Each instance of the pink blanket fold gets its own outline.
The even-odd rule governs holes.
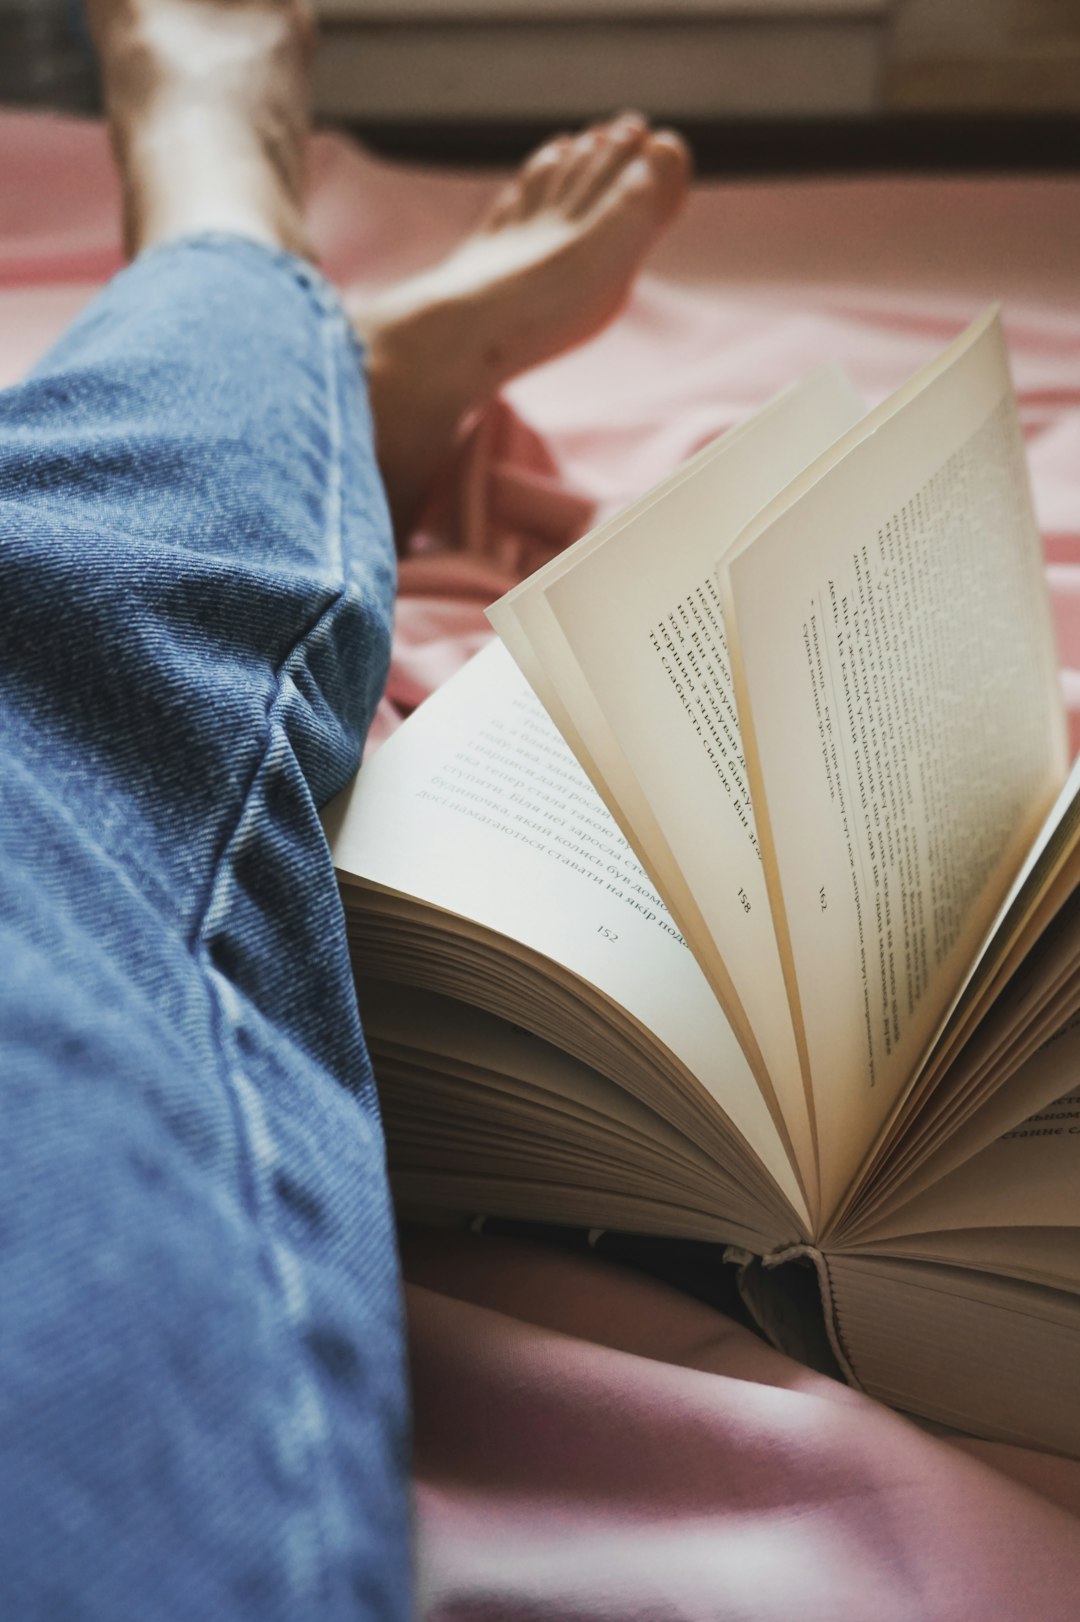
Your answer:
[[[1080,1466],[994,1445],[940,1442],[858,1395],[797,1367],[712,1311],[635,1274],[502,1241],[438,1237],[409,1255],[421,1613],[433,1622],[709,1618],[770,1622],[950,1622],[954,1619],[1062,1619],[1080,1617]],[[828,359],[840,359],[871,402],[898,385],[991,298],[1002,295],[1047,562],[1074,747],[1080,728],[1080,180],[890,179],[701,187],[621,320],[595,343],[525,378],[469,425],[404,561],[391,681],[375,734],[376,742],[486,638],[485,603],[795,377]],[[0,384],[16,380],[120,261],[115,189],[103,130],[91,124],[0,114]],[[379,162],[340,140],[322,138],[313,147],[311,227],[332,277],[377,285],[437,256],[471,223],[490,188],[484,179],[425,173]]]
[[[767,1349],[750,1333],[675,1291],[592,1259],[575,1259],[506,1240],[435,1237],[407,1257],[416,1421],[416,1461],[422,1615],[442,1619],[621,1619],[717,1618],[775,1622],[933,1622],[1075,1618],[1080,1556],[1078,1471],[1012,1449],[982,1447],[983,1459],[932,1438],[874,1402]]]

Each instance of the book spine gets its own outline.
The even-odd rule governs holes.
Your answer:
[[[816,1247],[800,1243],[782,1248],[762,1258],[763,1266],[771,1270],[788,1262],[799,1260],[809,1261],[816,1271],[820,1293],[824,1324],[830,1347],[847,1383],[859,1391],[863,1388],[844,1347],[837,1320],[834,1295],[826,1256]]]
[[[736,1268],[740,1297],[756,1325],[774,1347],[808,1366],[846,1381],[857,1389],[863,1389],[844,1348],[836,1318],[834,1298],[826,1257],[815,1246],[801,1242],[784,1245],[760,1257],[737,1246],[726,1246],[723,1260]],[[807,1263],[813,1271],[814,1283],[808,1296]],[[787,1264],[794,1264],[783,1280],[778,1272]]]

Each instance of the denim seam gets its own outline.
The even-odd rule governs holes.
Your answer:
[[[309,295],[318,318],[327,402],[327,425],[330,442],[326,516],[323,529],[323,544],[332,546],[336,583],[333,595],[302,628],[274,668],[275,686],[266,703],[261,747],[251,769],[235,820],[222,839],[207,881],[205,898],[191,930],[190,945],[193,951],[204,941],[207,923],[222,866],[232,848],[246,816],[252,792],[271,748],[275,713],[285,709],[284,683],[291,665],[302,649],[313,641],[347,595],[349,583],[345,575],[342,539],[343,486],[342,425],[333,327],[345,319],[330,284],[324,284],[333,297],[327,298],[322,291],[322,277],[317,282],[297,274],[297,279]],[[283,249],[270,249],[252,241],[250,245],[280,260],[296,274],[307,266]],[[185,243],[232,243],[249,240],[210,234],[184,239]]]
[[[192,947],[203,959],[204,978],[212,1003],[219,1067],[236,1128],[242,1163],[240,1170],[245,1204],[259,1227],[266,1276],[274,1292],[280,1334],[290,1345],[295,1382],[288,1407],[270,1422],[276,1438],[286,1429],[302,1438],[303,1462],[297,1478],[305,1481],[310,1497],[292,1510],[300,1518],[306,1550],[295,1547],[287,1571],[295,1602],[308,1604],[317,1595],[333,1604],[326,1520],[328,1507],[326,1492],[310,1493],[313,1479],[336,1477],[327,1449],[329,1425],[321,1394],[299,1344],[308,1304],[292,1247],[282,1236],[273,1203],[262,1192],[258,1167],[262,1162],[264,1179],[277,1154],[256,1090],[248,1082],[235,1040],[238,990],[208,957],[217,901],[251,810],[255,785],[278,745],[290,749],[285,722],[291,682],[289,667],[329,621],[347,592],[342,545],[343,479],[341,385],[337,346],[345,320],[339,303],[305,274],[300,280],[316,309],[324,367],[329,445],[323,543],[333,549],[333,562],[340,584],[333,597],[296,638],[275,669],[275,689],[267,703],[263,740],[236,816],[213,865],[206,896],[192,939]],[[336,1478],[332,1492],[338,1517],[345,1519]]]
[[[314,262],[278,244],[267,242],[240,232],[210,229],[188,233],[151,246],[138,255],[139,262],[152,257],[172,255],[205,248],[226,253],[232,257],[245,256],[261,260],[288,274],[309,293],[321,317],[342,308],[340,294]]]

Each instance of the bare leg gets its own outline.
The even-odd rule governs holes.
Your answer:
[[[685,196],[690,165],[685,145],[671,132],[653,133],[641,116],[629,114],[573,137],[562,137],[539,149],[502,191],[480,226],[443,262],[371,301],[350,300],[350,314],[369,347],[369,381],[380,465],[398,538],[403,538],[452,445],[462,418],[513,377],[592,337],[620,311],[649,248],[675,216]],[[103,67],[107,106],[122,179],[127,250],[132,257],[153,244],[199,231],[230,230],[310,255],[302,214],[311,29],[307,0],[90,0],[90,11]]]
[[[106,105],[123,188],[125,247],[132,258],[148,246],[191,233],[217,230],[233,232],[309,254],[302,217],[304,148],[308,123],[308,69],[313,33],[306,0],[89,0],[89,13],[102,66]]]

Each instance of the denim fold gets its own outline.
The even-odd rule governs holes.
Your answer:
[[[0,1614],[27,1618],[395,1618],[409,1615],[408,1433],[400,1290],[376,1093],[358,1016],[339,896],[317,811],[353,772],[387,673],[395,568],[391,530],[377,470],[360,348],[336,294],[309,263],[252,241],[215,234],[152,248],[115,278],[24,383],[0,395],[0,1469]]]

